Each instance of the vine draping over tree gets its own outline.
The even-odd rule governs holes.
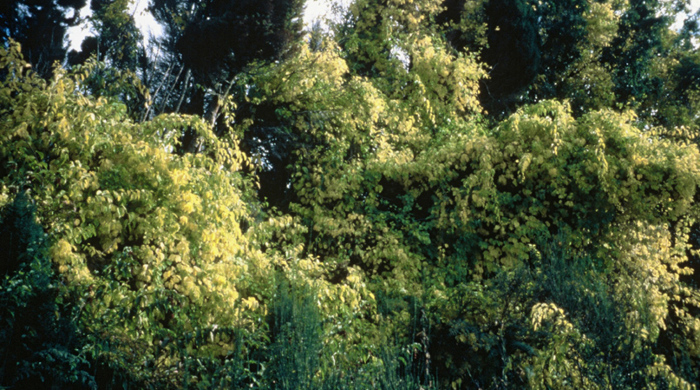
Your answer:
[[[69,58],[69,67],[46,72],[23,59],[34,41],[21,46],[7,39],[0,52],[0,232],[18,232],[18,236],[2,235],[2,320],[11,326],[0,334],[2,356],[0,386],[31,386],[37,375],[54,386],[109,388],[118,385],[145,388],[534,388],[696,388],[700,357],[700,313],[697,188],[700,183],[700,153],[697,146],[698,56],[691,43],[698,31],[692,17],[678,33],[669,28],[670,19],[686,4],[627,1],[463,1],[356,0],[326,34],[317,29],[310,44],[300,28],[301,2],[154,1],[152,11],[167,26],[160,56],[146,56],[123,1],[92,2],[100,34]],[[192,43],[222,35],[220,47]],[[55,329],[35,325],[49,316]]]

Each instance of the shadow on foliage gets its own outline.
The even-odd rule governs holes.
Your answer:
[[[60,303],[58,287],[59,281],[55,278],[47,252],[48,246],[47,237],[35,220],[34,207],[26,194],[20,192],[12,202],[3,207],[0,214],[0,314],[0,388],[27,389],[96,389],[95,379],[89,372],[89,364],[80,353],[81,345],[69,309]]]

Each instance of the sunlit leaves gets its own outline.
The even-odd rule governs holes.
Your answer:
[[[75,73],[57,72],[49,84],[30,75],[24,76],[19,58],[3,53],[8,72],[1,88],[11,90],[4,96],[2,122],[6,131],[0,140],[0,153],[4,162],[2,188],[4,194],[29,187],[36,202],[39,220],[55,242],[49,253],[62,278],[77,291],[93,291],[86,302],[83,320],[86,327],[101,326],[106,338],[116,343],[114,351],[129,355],[130,344],[118,341],[128,337],[144,347],[156,342],[167,319],[163,308],[153,306],[169,295],[178,294],[180,302],[194,305],[188,319],[178,314],[180,325],[190,329],[220,323],[233,324],[261,308],[242,300],[239,290],[247,285],[241,282],[248,267],[244,254],[249,244],[240,223],[249,215],[243,200],[244,184],[238,171],[243,157],[235,146],[215,138],[200,119],[191,117],[163,116],[139,126],[129,120],[124,106],[116,101],[87,95],[81,90],[84,68]],[[189,128],[200,132],[206,154],[179,156],[173,153],[180,132]],[[114,308],[140,311],[139,316],[113,317]],[[121,323],[119,330],[110,327],[110,321]],[[131,356],[138,361],[148,356]]]
[[[646,126],[632,105],[616,105],[614,61],[602,61],[620,33],[626,2],[581,3],[565,16],[581,21],[573,53],[557,53],[562,70],[546,69],[559,94],[571,100],[547,100],[492,114],[481,109],[487,71],[474,55],[451,48],[434,23],[440,3],[403,1],[360,1],[350,6],[347,21],[334,26],[335,36],[298,49],[283,61],[258,64],[233,78],[219,128],[195,116],[163,115],[135,124],[122,100],[130,88],[114,84],[115,94],[93,96],[88,83],[101,66],[95,63],[68,73],[59,69],[49,83],[32,76],[11,45],[0,61],[7,79],[0,87],[3,132],[0,136],[1,203],[20,190],[30,189],[42,224],[52,236],[51,258],[81,308],[81,324],[93,338],[91,351],[100,357],[116,354],[135,377],[181,385],[185,379],[171,369],[200,358],[227,359],[265,350],[271,330],[283,284],[303,292],[322,318],[323,347],[334,350],[333,367],[377,367],[381,360],[371,352],[395,335],[414,343],[412,353],[423,347],[426,361],[445,371],[442,385],[502,388],[642,388],[664,383],[685,387],[698,360],[698,291],[690,281],[697,247],[690,235],[697,218],[696,192],[700,181],[700,151],[691,143],[693,94],[675,94],[685,104],[662,112],[679,126],[668,129]],[[683,70],[672,88],[694,87],[694,59],[682,57],[651,62],[658,76]],[[532,8],[560,24],[554,5],[551,1]],[[470,25],[479,26],[482,3],[469,4]],[[518,2],[517,23],[531,23],[530,10]],[[179,143],[184,134],[197,134],[186,153]],[[232,332],[247,332],[244,347]]]

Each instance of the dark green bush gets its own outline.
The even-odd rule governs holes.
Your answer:
[[[48,242],[42,228],[35,221],[34,208],[29,197],[21,192],[0,211],[0,312],[0,388],[27,389],[65,389],[96,389],[96,382],[88,371],[89,365],[80,352],[80,341],[69,312],[65,306],[57,304],[59,280],[55,277],[47,254]]]

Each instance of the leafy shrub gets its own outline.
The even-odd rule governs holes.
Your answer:
[[[91,389],[96,388],[95,378],[90,372],[88,363],[81,351],[81,339],[73,321],[73,313],[69,306],[61,304],[59,298],[61,293],[60,282],[54,274],[48,254],[48,239],[41,226],[37,224],[34,207],[26,192],[19,192],[13,201],[3,206],[0,212],[0,266],[2,270],[0,285],[0,388],[58,388]]]

